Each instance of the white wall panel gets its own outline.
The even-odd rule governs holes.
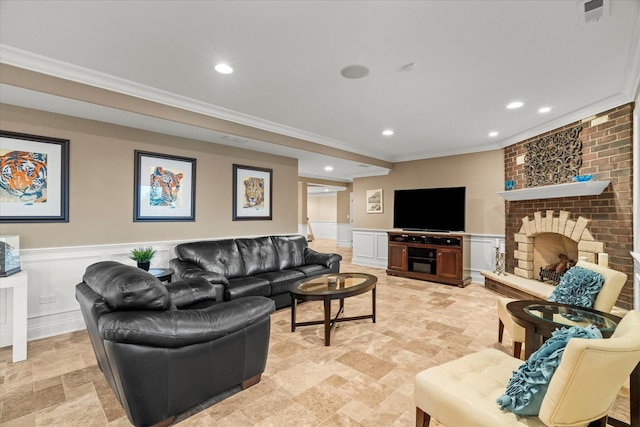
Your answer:
[[[310,221],[313,234],[316,239],[328,239],[337,240],[337,224],[334,222],[314,221]]]
[[[354,229],[352,234],[353,236],[353,252],[352,263],[358,265],[364,265],[382,268],[386,268],[387,264],[387,236],[386,231],[378,230],[374,230]],[[381,240],[383,243],[384,249],[381,249]]]
[[[353,229],[353,264],[385,268],[387,267],[388,236],[386,230],[375,230]],[[504,236],[494,235],[478,235],[470,234],[470,264],[472,281],[478,283],[484,283],[484,278],[481,274],[481,271],[489,270],[493,272],[494,266],[495,248],[495,239],[499,239],[500,243],[504,243]]]
[[[21,268],[28,272],[28,295],[27,310],[28,314],[27,333],[28,341],[69,332],[85,328],[79,306],[75,298],[75,285],[81,282],[86,267],[98,261],[113,260],[132,265],[136,263],[127,257],[132,248],[152,245],[158,252],[152,262],[152,267],[167,267],[169,260],[174,257],[174,249],[177,242],[141,242],[143,243],[61,248],[27,249],[20,251]],[[12,294],[3,290],[0,296],[0,347],[11,345],[12,341],[11,309],[12,301]],[[40,297],[54,297],[56,301],[41,304]]]
[[[352,234],[350,224],[346,223],[338,223],[337,226],[337,240],[336,242],[338,246],[345,247],[352,247],[352,242],[351,238]]]

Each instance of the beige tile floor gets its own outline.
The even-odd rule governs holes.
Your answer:
[[[496,294],[475,283],[463,288],[389,276],[381,269],[351,265],[351,251],[335,246],[335,241],[312,241],[311,246],[321,251],[336,251],[344,255],[341,271],[361,271],[375,274],[379,279],[377,289],[377,323],[367,320],[339,323],[332,333],[331,347],[324,347],[322,326],[301,327],[291,334],[289,308],[272,315],[272,329],[268,362],[260,383],[177,422],[180,426],[296,426],[415,426],[415,409],[412,398],[414,375],[425,369],[486,347],[495,347],[509,353],[512,347],[508,337],[502,344],[497,343]],[[11,347],[0,348],[0,425],[4,427],[21,426],[129,426],[129,422],[99,370],[86,332],[81,331],[29,342],[27,361],[11,363]],[[345,300],[346,316],[371,313],[370,293]],[[311,302],[299,306],[299,320],[321,319],[322,304]],[[628,422],[628,389],[624,387],[612,414]]]

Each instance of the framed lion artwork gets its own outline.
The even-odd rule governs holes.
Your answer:
[[[233,164],[233,220],[272,220],[272,169],[253,167]]]

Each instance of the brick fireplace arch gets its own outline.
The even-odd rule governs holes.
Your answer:
[[[580,216],[576,221],[569,219],[570,212],[561,210],[558,216],[554,216],[554,210],[546,210],[544,218],[540,211],[534,213],[533,220],[526,216],[522,219],[522,225],[519,231],[514,236],[516,247],[514,251],[514,258],[517,262],[513,272],[517,276],[529,279],[538,279],[538,271],[541,266],[555,262],[558,252],[568,252],[570,257],[575,254],[578,258],[585,257],[587,261],[597,263],[599,254],[604,253],[604,244],[595,240],[588,228],[589,219]],[[551,234],[556,236],[557,247],[549,247],[554,244],[554,239],[542,239],[541,236]],[[575,249],[570,248],[573,241]],[[535,245],[546,245],[546,247],[540,247]],[[547,254],[553,254],[553,259]],[[535,237],[539,237],[538,242]]]

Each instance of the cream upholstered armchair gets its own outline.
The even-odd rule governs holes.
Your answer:
[[[580,261],[575,265],[600,273],[604,278],[604,283],[593,304],[593,308],[600,311],[609,313],[614,305],[627,279],[627,275],[621,272],[589,262],[584,261]],[[513,343],[513,353],[514,357],[520,358],[522,344],[525,340],[525,332],[524,328],[516,324],[507,310],[506,305],[515,299],[501,297],[498,301],[498,305],[497,310],[499,319],[498,330],[498,341],[502,342],[504,330],[506,330],[512,339]]]
[[[496,349],[489,348],[423,371],[415,377],[414,400],[416,407],[416,427],[427,427],[432,417],[447,427],[475,427],[588,426],[605,426],[608,412],[614,404],[620,389],[640,360],[640,311],[630,311],[624,317],[610,338],[604,339],[571,338],[568,342],[559,365],[551,379],[548,389],[543,399],[538,416],[518,416],[511,412],[501,410],[496,400],[504,391],[514,371],[520,366],[523,362]]]

